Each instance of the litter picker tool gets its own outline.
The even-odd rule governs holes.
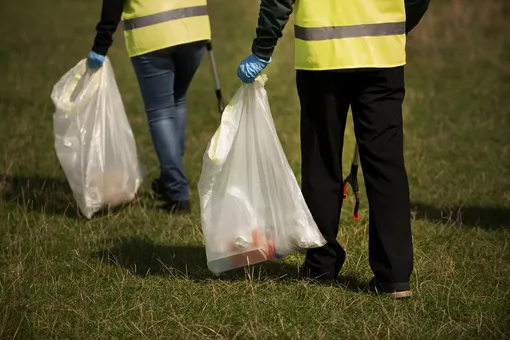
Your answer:
[[[219,79],[217,70],[211,41],[207,41],[207,49],[209,54],[209,58],[213,75],[215,90],[216,97],[218,101],[218,110],[221,115],[225,108],[224,104],[221,91]]]
[[[347,184],[349,184],[354,192],[355,200],[355,205],[353,215],[353,220],[358,220],[360,216],[358,212],[359,204],[359,189],[357,176],[359,164],[359,155],[358,144],[356,143],[354,151],[353,160],[351,165],[351,169],[349,175],[345,179],[343,183],[343,194],[344,200],[347,196]]]

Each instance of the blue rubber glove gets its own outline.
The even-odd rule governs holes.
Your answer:
[[[271,61],[271,59],[268,61],[264,60],[253,54],[243,60],[240,64],[237,71],[237,76],[245,83],[253,83],[256,77]]]
[[[94,69],[100,68],[103,65],[105,58],[104,56],[93,51],[90,51],[90,52],[87,57],[87,64],[89,68]]]

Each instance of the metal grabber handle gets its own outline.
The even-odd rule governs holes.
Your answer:
[[[208,41],[206,46],[209,54],[209,58],[213,76],[216,97],[218,101],[218,110],[221,115],[224,110],[225,106],[223,101],[218,74],[217,70],[211,41]]]

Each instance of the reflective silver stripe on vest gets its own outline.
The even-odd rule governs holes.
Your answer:
[[[132,19],[124,20],[124,30],[130,30],[148,26],[170,21],[189,17],[202,16],[207,15],[207,5],[202,5],[204,6],[199,6],[183,8],[176,9],[154,14]]]
[[[402,22],[385,23],[371,24],[367,24],[348,26],[319,27],[315,28],[306,28],[295,25],[295,38],[303,40],[324,40],[348,38],[376,36],[401,35],[406,33],[406,21]]]

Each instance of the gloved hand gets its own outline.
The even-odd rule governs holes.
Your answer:
[[[103,65],[105,58],[104,56],[93,51],[90,51],[87,57],[87,64],[89,68],[94,69],[100,68]]]
[[[243,60],[240,64],[237,71],[237,76],[245,83],[253,83],[256,77],[271,61],[271,59],[268,61],[264,60],[253,54]]]

